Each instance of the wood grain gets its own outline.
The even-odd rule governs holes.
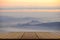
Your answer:
[[[60,39],[60,35],[56,35],[55,33],[53,34],[52,35],[53,31],[52,33],[50,32],[37,32],[36,34],[38,35],[39,39]]]
[[[22,38],[23,39],[38,39],[38,38],[34,32],[25,32]]]
[[[0,39],[60,39],[60,33],[58,32],[12,32],[8,33],[0,33]]]
[[[7,39],[14,39],[21,38],[21,37],[23,34],[23,32],[17,33],[19,32],[16,32],[12,33],[14,32],[10,33],[0,34],[0,38]]]

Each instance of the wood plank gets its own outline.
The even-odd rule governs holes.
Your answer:
[[[3,39],[17,39],[22,37],[23,33],[23,32],[18,33],[20,32],[14,32],[10,33],[0,34],[0,38]]]
[[[52,34],[54,32],[49,32],[45,34],[47,35],[47,36],[52,39],[59,39],[60,37],[59,35],[56,35],[56,33]]]
[[[0,33],[0,38],[3,39],[60,39],[60,33],[56,32],[12,32],[10,33]]]
[[[49,32],[37,32],[36,34],[38,35],[39,39],[60,39],[60,36],[56,35],[57,34],[52,34]]]
[[[54,35],[55,38],[59,38],[60,40],[60,33],[58,32],[52,32],[49,34]]]
[[[39,39],[47,39],[48,37],[44,31],[44,33],[42,32],[37,32],[36,34],[38,35]]]
[[[22,39],[38,39],[38,38],[34,32],[25,32],[23,36],[22,35]]]
[[[53,34],[60,35],[60,32],[51,32],[51,34]]]

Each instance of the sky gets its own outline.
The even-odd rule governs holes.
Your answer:
[[[22,18],[23,17],[24,18],[24,17],[33,17],[33,18],[40,18],[40,20],[42,20],[43,21],[43,23],[49,23],[49,22],[60,22],[60,0],[0,0],[0,16],[4,16],[4,17],[7,16],[8,17],[9,16],[9,17],[14,17],[14,18]],[[13,27],[2,27],[2,28],[0,28],[0,33],[2,30],[4,33],[5,31],[23,31],[24,30],[25,31],[26,30],[26,31],[29,31],[29,29],[21,29],[21,28],[18,28],[18,29],[17,28],[13,28]],[[38,30],[33,30],[33,31],[38,31]],[[42,29],[42,31],[45,31],[45,30]],[[49,31],[49,30],[46,30],[46,31]],[[54,30],[56,32],[56,30]],[[31,28],[30,31],[31,31]],[[5,23],[6,24],[6,23]],[[40,31],[40,30],[39,30]]]
[[[5,16],[18,17],[32,17],[41,18],[48,21],[49,20],[59,21],[60,19],[60,0],[0,0],[0,16]]]
[[[60,0],[0,0],[0,7],[59,7],[60,6],[59,3],[60,5]]]

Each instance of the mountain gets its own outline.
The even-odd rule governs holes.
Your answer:
[[[52,27],[52,26],[57,26],[57,27],[60,26],[60,22],[50,22],[50,23],[43,23],[43,24],[40,24],[41,26],[49,26]],[[39,25],[39,24],[38,24]]]
[[[0,16],[0,25],[2,26],[11,26],[9,27],[14,26],[19,25],[19,26],[24,24],[29,23],[32,21],[32,22],[37,21],[35,23],[39,21],[37,20],[41,20],[39,18],[27,17],[21,18],[17,18],[6,16]],[[34,23],[33,22],[33,24],[34,24]],[[3,25],[1,25],[1,24],[2,24]]]
[[[27,25],[32,26],[48,26],[52,27],[53,26],[58,26],[56,27],[60,26],[60,22],[57,22],[45,23],[34,22],[36,21],[33,22],[32,20],[32,22],[24,24],[19,24],[22,25],[29,26]]]
[[[17,26],[35,26],[39,24],[41,24],[41,22],[37,20],[32,20],[28,22],[23,24],[17,24]]]
[[[60,22],[52,22],[50,23],[46,23],[40,24],[40,26],[49,27],[51,29],[55,29],[60,30]]]
[[[17,27],[30,27],[28,26],[32,27],[31,26],[34,28],[37,27],[38,28],[42,28],[40,27],[44,28],[42,27],[46,28],[45,27],[52,29],[55,29],[60,30],[60,22],[55,22],[45,23],[41,23],[38,21],[34,21],[32,20],[31,22],[24,24],[17,24]]]
[[[33,20],[29,22],[24,24],[18,24],[16,25],[25,26],[42,26],[51,27],[55,27],[55,26],[59,27],[60,26],[60,22],[53,22],[43,23],[37,20]]]
[[[44,23],[38,18],[29,17],[21,18],[16,18],[5,16],[0,16],[0,26],[1,26],[1,24],[5,27],[5,26],[9,27],[7,26],[12,27],[21,27],[28,26],[32,27],[33,25],[33,29],[36,25],[37,28],[41,27],[45,27],[54,28],[58,28],[60,31],[60,22],[52,22]],[[1,22],[3,22],[2,24]]]

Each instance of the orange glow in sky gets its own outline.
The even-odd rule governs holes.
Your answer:
[[[59,7],[60,5],[60,0],[0,0],[0,8],[3,7],[3,8],[10,7],[14,8],[15,7],[23,7],[21,8],[28,7],[44,7],[42,8],[47,7]],[[60,12],[60,10],[0,10],[0,12]]]
[[[60,12],[60,10],[0,10],[0,12]]]
[[[0,6],[3,7],[8,7],[6,6],[12,7],[10,6],[15,7],[13,6],[18,7],[23,7],[21,6],[26,7],[35,7],[35,6],[39,7],[40,6],[41,7],[46,6],[50,7],[59,6],[60,2],[60,0],[0,0]]]

